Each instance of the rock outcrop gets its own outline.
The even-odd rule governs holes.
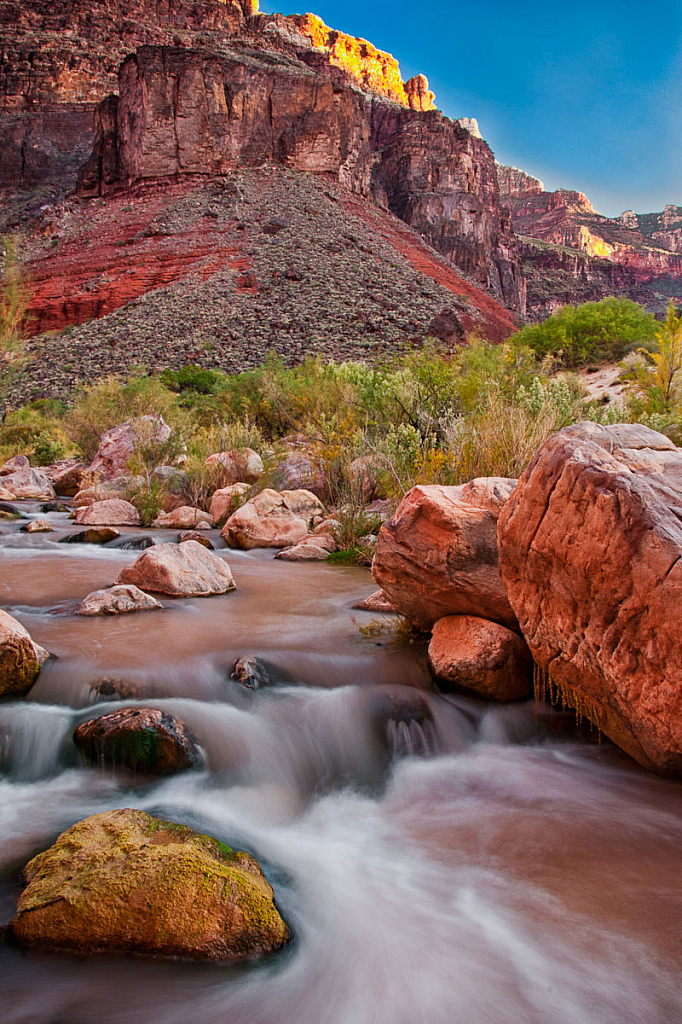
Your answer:
[[[30,689],[39,673],[41,665],[49,656],[47,652],[33,641],[29,633],[15,618],[4,611],[0,609],[0,695],[8,695],[23,694]]]
[[[564,429],[549,439],[537,453],[499,517],[500,573],[525,639],[543,675],[539,686],[560,696],[643,765],[666,774],[682,774],[682,634],[679,628],[682,615],[682,452],[666,437],[639,425],[600,426],[586,423]]]
[[[383,524],[379,533],[372,569],[373,578],[382,589],[395,609],[419,628],[428,629],[441,617],[457,614],[475,615],[511,626],[517,624],[498,570],[497,521],[501,511],[514,489],[516,481],[504,478],[478,478],[467,484],[455,487],[434,486],[417,486],[408,492],[392,518]]]
[[[153,708],[123,708],[83,722],[75,730],[73,739],[83,758],[92,765],[124,768],[140,774],[167,775],[186,770],[198,764],[202,758],[196,741],[184,723],[172,715]]]
[[[226,593],[235,589],[236,585],[227,561],[192,540],[179,544],[163,543],[150,547],[143,551],[132,565],[125,568],[119,575],[116,584],[133,584],[144,590],[176,596],[207,596]]]
[[[525,643],[519,635],[501,624],[470,615],[450,615],[435,622],[428,650],[429,665],[440,685],[461,687],[472,691],[484,698],[504,702],[526,699],[532,695],[532,659]]]
[[[273,892],[254,857],[182,825],[157,819],[140,810],[122,809],[96,814],[72,826],[23,869],[25,886],[9,929],[15,940],[29,947],[83,953],[112,952],[213,960],[238,959],[275,950],[286,942],[290,934],[274,903]]]

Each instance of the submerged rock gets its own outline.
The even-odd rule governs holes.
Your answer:
[[[90,683],[91,702],[111,700],[122,700],[139,699],[143,696],[142,687],[138,682],[114,677],[104,677]]]
[[[526,699],[532,695],[532,660],[526,644],[519,635],[501,624],[475,616],[454,615],[442,618],[434,625],[432,638],[428,650],[429,664],[434,675],[441,684],[453,684],[470,690],[485,698],[500,701],[512,701]]]
[[[248,688],[254,690],[262,688],[269,688],[280,685],[289,685],[293,683],[293,679],[289,673],[270,662],[255,655],[239,657],[232,666],[230,678]]]
[[[134,505],[126,500],[119,498],[111,498],[99,501],[95,501],[77,511],[74,522],[79,525],[95,525],[112,526],[121,525],[140,526],[140,518]]]
[[[197,743],[183,722],[174,716],[156,709],[146,708],[124,708],[81,723],[74,732],[74,742],[85,760],[93,765],[125,768],[141,774],[166,775],[189,769],[200,762],[201,756]]]
[[[381,527],[371,573],[397,611],[418,627],[428,630],[438,619],[451,614],[472,614],[514,627],[516,620],[498,570],[497,520],[501,511],[514,489],[517,481],[505,478],[479,478],[456,488],[437,485],[413,487],[405,496],[394,516]]]
[[[644,766],[666,774],[682,775],[682,452],[665,436],[640,425],[601,426],[587,422],[564,429],[544,443],[519,481],[519,486],[499,519],[500,571],[526,641],[541,671],[565,700]]]
[[[160,602],[133,585],[116,585],[110,588],[97,590],[88,595],[75,609],[75,614],[85,616],[112,615],[137,611],[159,609],[163,607]]]
[[[132,565],[125,568],[118,577],[117,583],[132,583],[144,590],[178,596],[207,596],[226,593],[236,588],[230,567],[224,559],[206,549],[195,541],[190,540],[178,545],[169,543],[154,545],[143,552]]]
[[[30,689],[39,673],[41,666],[49,657],[49,653],[33,641],[28,631],[15,618],[4,611],[0,609],[0,695],[23,694]]]
[[[184,826],[154,818],[140,810],[124,809],[96,814],[72,826],[58,838],[54,845],[30,861],[22,874],[26,885],[9,929],[14,939],[27,946],[81,953],[109,952],[197,958],[208,960],[239,959],[276,950],[289,939],[289,932],[275,905],[273,892],[254,857]]]

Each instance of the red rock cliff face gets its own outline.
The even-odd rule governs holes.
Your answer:
[[[525,291],[510,223],[500,204],[493,156],[486,143],[439,113],[409,109],[352,87],[344,70],[327,65],[324,75],[305,61],[235,51],[220,56],[179,48],[144,47],[124,62],[119,75],[119,101],[107,100],[98,113],[98,137],[92,156],[81,176],[80,189],[83,194],[101,194],[145,180],[174,179],[183,176],[220,174],[237,167],[274,163],[302,171],[329,174],[359,195],[370,196],[404,220],[452,263],[492,289],[511,309],[524,310]]]
[[[547,193],[540,181],[515,168],[497,167],[502,202],[509,206],[515,231],[521,238],[524,274],[528,282],[529,313],[544,316],[562,304],[597,299],[613,294],[626,295],[658,312],[664,309],[670,295],[682,300],[682,207],[668,206],[662,214],[638,215],[628,210],[618,218],[607,218],[597,213],[584,193],[565,189]]]

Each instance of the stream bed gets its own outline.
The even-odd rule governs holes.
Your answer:
[[[549,730],[534,704],[495,706],[461,695],[439,695],[432,690],[422,651],[381,631],[360,631],[373,617],[351,607],[375,589],[366,569],[274,561],[272,551],[217,551],[230,562],[238,590],[202,600],[161,598],[165,610],[92,618],[73,615],[75,604],[93,590],[110,585],[139,552],[130,548],[61,543],[77,529],[64,513],[49,513],[53,534],[20,533],[21,521],[0,523],[0,603],[53,655],[26,699],[0,701],[0,926],[13,917],[21,867],[74,821],[110,808],[135,807],[186,824],[257,855],[295,937],[282,953],[235,967],[112,956],[81,958],[25,951],[0,943],[0,1024],[679,1024],[682,1020],[682,953],[680,875],[682,864],[682,786],[646,773],[613,747]],[[201,744],[205,761],[199,769],[151,783],[81,766],[70,736],[79,722],[127,703],[165,709],[185,721]],[[250,691],[229,677],[231,664],[242,655],[259,655],[282,671],[283,685]],[[102,699],[101,680],[125,680],[128,700]],[[177,532],[121,530],[135,538],[175,539]],[[39,505],[20,503],[23,515],[38,516]]]

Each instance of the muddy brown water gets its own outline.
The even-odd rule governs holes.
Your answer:
[[[0,523],[0,605],[23,622],[37,641],[55,654],[26,699],[0,701],[0,924],[12,917],[21,865],[76,820],[108,808],[133,806],[191,825],[258,855],[296,938],[280,955],[237,968],[108,956],[79,959],[0,946],[0,1024],[573,1024],[677,1024],[682,1020],[681,901],[682,786],[647,774],[609,746],[552,737],[537,725],[534,704],[502,707],[430,692],[421,650],[383,635],[365,637],[357,627],[373,618],[351,606],[374,589],[365,569],[273,561],[273,552],[218,552],[232,567],[239,590],[225,596],[192,600],[162,598],[164,611],[93,619],[74,616],[73,605],[93,589],[109,585],[137,551],[58,543],[75,529],[64,514],[53,513],[54,534],[26,535],[16,523]],[[199,769],[153,783],[80,767],[70,736],[80,720],[120,705],[99,699],[92,685],[103,678],[124,680],[135,692],[135,703],[168,709],[186,721],[201,743],[205,761]],[[231,663],[243,654],[257,654],[284,672],[285,685],[250,692],[229,678]]]

